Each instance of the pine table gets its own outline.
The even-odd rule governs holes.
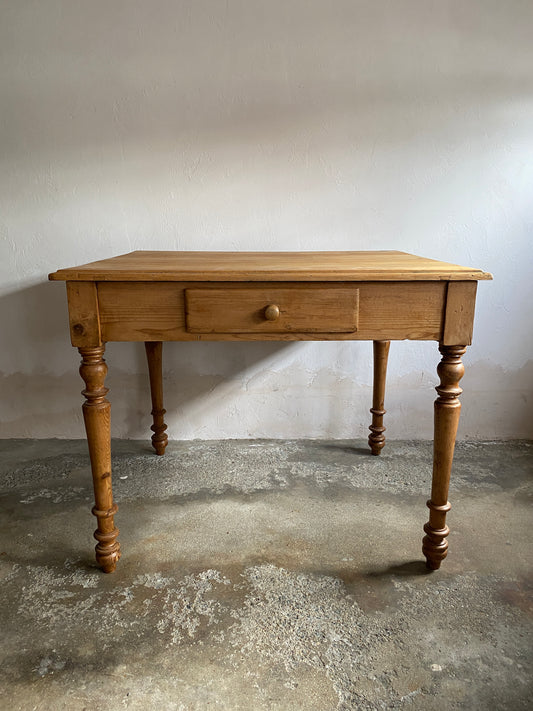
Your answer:
[[[114,571],[121,555],[114,519],[118,507],[112,499],[110,409],[105,383],[107,366],[103,357],[107,341],[145,342],[152,399],[152,442],[157,455],[163,455],[168,441],[164,419],[162,376],[162,344],[166,341],[247,341],[372,340],[374,349],[374,379],[369,442],[372,453],[378,456],[385,442],[383,421],[387,362],[390,340],[429,340],[438,342],[441,358],[437,370],[440,381],[434,411],[434,454],[429,520],[424,527],[423,550],[429,569],[438,569],[448,550],[446,516],[449,509],[448,490],[460,408],[460,380],[465,371],[461,359],[472,339],[477,281],[491,279],[490,273],[395,251],[321,252],[211,252],[139,251],[50,273],[49,280],[66,281],[71,341],[82,357],[80,372],[85,384],[83,412],[90,456],[95,499],[92,512],[96,517],[96,561],[106,573]]]

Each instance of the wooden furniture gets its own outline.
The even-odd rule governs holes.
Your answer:
[[[394,251],[281,253],[239,252],[136,252],[52,273],[49,279],[66,281],[72,346],[77,347],[82,357],[80,372],[85,383],[83,411],[89,449],[95,495],[96,559],[105,572],[113,572],[120,556],[111,481],[110,410],[105,383],[107,366],[103,358],[106,341],[145,341],[151,388],[153,424],[152,442],[157,454],[162,455],[167,444],[162,382],[162,345],[163,341],[238,340],[374,340],[374,387],[369,442],[373,454],[378,455],[385,443],[383,420],[386,370],[390,339],[437,340],[442,358],[437,370],[441,382],[436,388],[433,472],[429,520],[424,527],[423,551],[429,568],[437,569],[447,554],[449,530],[444,519],[450,508],[447,496],[460,407],[460,380],[464,372],[461,358],[472,338],[477,281],[493,278],[485,272]]]

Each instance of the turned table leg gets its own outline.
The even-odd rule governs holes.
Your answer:
[[[441,382],[436,388],[438,396],[435,402],[434,417],[434,448],[431,499],[426,503],[430,510],[429,522],[423,527],[426,534],[423,540],[423,552],[427,560],[427,568],[438,569],[447,554],[449,529],[446,523],[446,515],[451,507],[448,501],[448,491],[456,436],[459,420],[461,404],[458,398],[462,391],[458,384],[464,373],[464,367],[460,357],[467,351],[465,346],[448,346],[440,345],[439,349],[442,355],[442,359],[438,366],[437,371]]]
[[[162,355],[162,342],[145,342],[145,346],[148,364],[151,395],[153,424],[150,429],[154,432],[151,438],[152,443],[157,455],[163,455],[168,442],[168,437],[166,433],[167,426],[164,421],[164,416],[166,411],[163,407]]]
[[[372,432],[369,436],[368,441],[370,447],[373,455],[379,455],[385,444],[385,437],[384,433],[386,429],[383,425],[383,418],[386,413],[384,406],[386,375],[390,341],[373,341],[373,348],[374,375],[373,388],[373,404],[370,410],[372,414],[372,423],[369,428]]]
[[[83,413],[91,463],[95,500],[95,505],[92,510],[97,519],[97,527],[94,536],[98,542],[95,549],[97,562],[107,574],[113,572],[120,557],[120,545],[117,539],[119,532],[114,523],[114,515],[119,508],[113,503],[111,475],[110,408],[110,404],[106,398],[108,390],[104,385],[107,370],[107,366],[103,358],[105,348],[103,345],[98,347],[82,347],[78,349],[82,359],[80,374],[87,386],[82,392],[86,399],[83,405]]]

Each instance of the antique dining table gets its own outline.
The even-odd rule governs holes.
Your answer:
[[[164,418],[162,375],[162,343],[168,341],[268,341],[373,340],[374,374],[369,443],[373,455],[379,455],[384,445],[385,383],[390,341],[407,339],[438,342],[441,358],[437,368],[439,381],[434,409],[433,469],[428,521],[424,526],[423,551],[428,569],[438,569],[448,550],[446,516],[449,510],[448,491],[460,409],[460,380],[465,371],[461,359],[472,339],[477,281],[493,278],[488,272],[396,251],[262,252],[138,251],[83,265],[59,270],[49,275],[49,280],[66,282],[71,342],[81,355],[80,375],[85,383],[83,413],[90,457],[95,500],[92,512],[96,517],[96,560],[105,573],[113,572],[120,557],[119,532],[113,520],[118,508],[112,497],[110,409],[105,382],[107,367],[104,356],[106,341],[145,342],[152,401],[152,443],[156,453],[163,456],[168,440]]]

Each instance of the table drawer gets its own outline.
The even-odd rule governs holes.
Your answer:
[[[358,331],[359,289],[349,284],[316,284],[303,286],[241,286],[220,288],[196,287],[185,288],[186,330],[191,333],[352,333]]]

